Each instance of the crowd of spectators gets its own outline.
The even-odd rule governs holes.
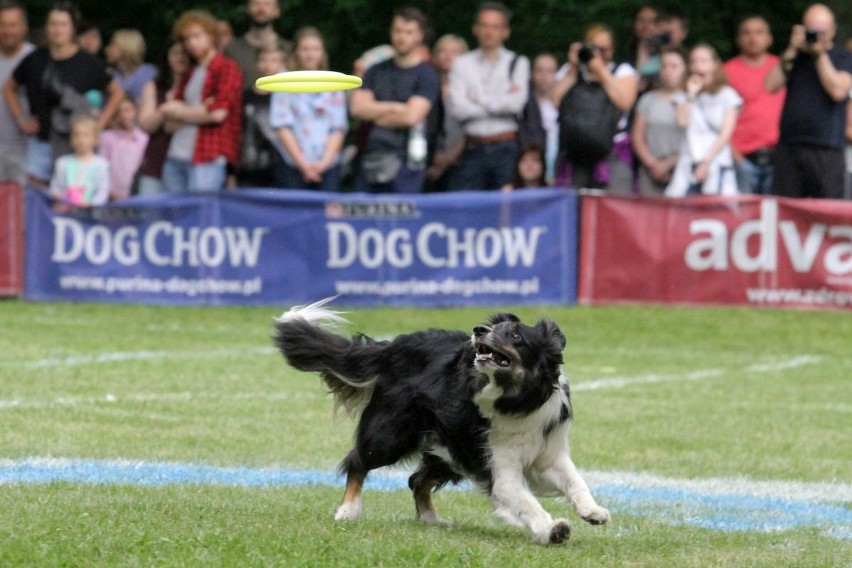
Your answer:
[[[737,54],[723,62],[713,46],[689,35],[689,22],[682,13],[647,5],[636,11],[631,37],[618,37],[606,23],[591,23],[581,37],[549,52],[521,55],[506,47],[511,35],[511,12],[500,2],[484,2],[472,16],[473,47],[457,34],[435,36],[426,14],[414,7],[400,7],[389,15],[389,43],[369,50],[352,62],[353,72],[363,77],[363,87],[348,93],[267,93],[254,88],[256,78],[288,70],[330,69],[321,29],[305,25],[291,39],[281,37],[274,27],[281,14],[278,0],[247,0],[248,31],[235,37],[231,24],[199,9],[185,12],[174,22],[171,40],[158,64],[148,63],[145,38],[136,29],[116,29],[103,36],[97,25],[84,23],[76,6],[66,0],[54,3],[47,14],[41,45],[32,45],[25,4],[14,0],[0,0],[0,178],[48,190],[62,207],[100,204],[138,194],[184,191],[205,192],[244,187],[402,193],[467,190],[511,190],[545,186],[592,188],[623,195],[770,194],[791,197],[852,198],[852,50],[835,44],[836,26],[833,13],[823,4],[812,4],[776,44],[780,55],[772,54],[773,34],[765,17],[745,14],[736,31]]]

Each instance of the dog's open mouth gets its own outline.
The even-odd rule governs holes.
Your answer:
[[[483,363],[493,363],[500,367],[509,367],[511,364],[511,358],[505,354],[494,348],[480,342],[476,347],[476,362]]]

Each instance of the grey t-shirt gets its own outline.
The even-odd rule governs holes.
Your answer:
[[[0,153],[13,152],[23,154],[26,143],[26,137],[21,133],[15,120],[4,101],[0,105]],[[14,56],[8,58],[0,53],[0,85],[5,84],[22,59],[35,48],[32,44],[26,41]],[[26,98],[21,90],[18,97],[25,115],[30,111]]]
[[[198,126],[194,124],[187,124],[176,131],[172,136],[169,147],[168,153],[168,157],[176,159],[191,161],[194,154],[197,134],[198,132]],[[202,94],[207,72],[207,66],[197,66],[194,70],[186,86],[184,93],[184,102],[189,106],[197,106],[202,104]]]
[[[675,99],[671,97],[665,99],[659,92],[654,90],[646,93],[640,97],[635,111],[637,115],[642,115],[645,119],[645,140],[651,153],[658,158],[663,158],[678,154],[680,150],[684,136],[684,129],[677,125]]]

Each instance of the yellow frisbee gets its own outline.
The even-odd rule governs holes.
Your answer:
[[[261,90],[278,92],[309,93],[350,90],[362,86],[362,81],[359,77],[332,71],[291,71],[259,78],[256,82],[256,87]]]

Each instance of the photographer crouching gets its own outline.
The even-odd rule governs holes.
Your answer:
[[[783,53],[779,64],[766,76],[767,91],[774,92],[786,84],[787,92],[781,118],[779,143],[774,156],[773,194],[786,197],[842,198],[844,193],[844,126],[846,122],[846,100],[852,87],[852,54],[835,46],[833,42],[836,31],[835,17],[827,6],[813,3],[805,12],[802,25],[793,26],[788,47]]]

